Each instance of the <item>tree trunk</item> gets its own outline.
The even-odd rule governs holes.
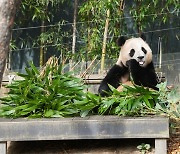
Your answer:
[[[9,51],[9,45],[11,36],[11,32],[13,25],[16,12],[17,9],[20,3],[20,0],[0,0],[0,86],[1,88],[1,84],[5,67],[6,61],[7,56]]]

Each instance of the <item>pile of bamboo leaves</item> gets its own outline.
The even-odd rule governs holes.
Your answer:
[[[17,74],[25,79],[24,80],[16,81],[6,87],[9,88],[9,92],[7,96],[3,98],[0,98],[1,102],[0,109],[0,116],[3,117],[15,118],[22,117],[39,118],[66,117],[79,116],[83,117],[94,114],[103,115],[135,116],[139,116],[159,114],[164,114],[172,116],[177,118],[180,117],[180,105],[179,103],[180,99],[178,94],[176,90],[168,91],[165,83],[159,85],[160,91],[155,91],[144,87],[133,85],[135,86],[125,86],[124,90],[121,93],[112,87],[111,88],[112,92],[110,97],[104,97],[85,91],[86,87],[83,83],[81,79],[75,77],[70,73],[63,73],[62,66],[57,64],[57,61],[52,61],[52,63],[46,65],[43,70],[39,71],[31,62],[30,68],[26,68],[26,74]]]
[[[82,100],[85,93],[83,91],[84,87],[82,82],[77,78],[73,77],[70,73],[62,73],[62,67],[60,66],[47,65],[43,71],[38,71],[34,65],[30,63],[31,67],[30,69],[26,68],[26,74],[17,74],[25,79],[24,80],[16,81],[6,87],[10,89],[7,97],[1,98],[2,102],[2,105],[0,109],[0,116],[10,117],[14,118],[21,117],[31,117],[35,118],[46,117],[58,117],[71,116],[79,112],[77,110],[74,106],[74,102],[78,100]]]

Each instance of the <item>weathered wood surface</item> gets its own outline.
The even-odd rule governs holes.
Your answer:
[[[92,117],[80,118],[66,118],[44,119],[15,119],[13,120],[0,118],[0,141],[18,141],[41,140],[53,140],[74,139],[101,139],[124,138],[164,138],[164,139],[169,137],[169,123],[168,118],[157,117],[127,118],[123,118],[116,116],[90,116]]]

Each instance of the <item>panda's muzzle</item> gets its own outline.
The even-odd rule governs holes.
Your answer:
[[[142,65],[146,62],[143,60],[144,56],[140,56],[136,58],[138,58],[138,61],[139,65]]]

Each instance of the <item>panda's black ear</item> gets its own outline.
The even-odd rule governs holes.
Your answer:
[[[144,33],[143,33],[139,36],[145,41],[146,41],[146,37]]]
[[[124,45],[125,41],[126,43],[126,38],[123,36],[122,36],[118,38],[117,41],[117,45],[120,46]]]

